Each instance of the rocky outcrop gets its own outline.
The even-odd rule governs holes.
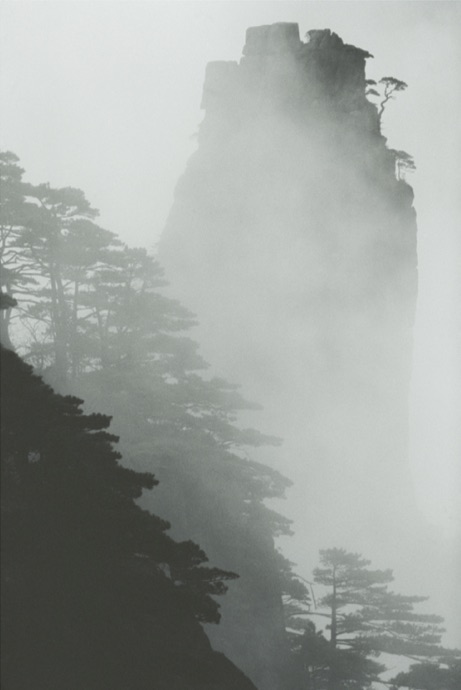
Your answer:
[[[337,35],[329,30],[308,32],[306,42],[300,41],[298,24],[277,24],[248,29],[241,62],[212,62],[207,65],[202,103],[207,115],[201,130],[202,138],[213,130],[214,117],[218,116],[234,126],[248,122],[249,118],[266,114],[274,115],[281,110],[295,121],[304,122],[306,118],[318,117],[318,111],[334,109],[359,115],[359,120],[355,125],[365,125],[376,132],[379,128],[376,110],[365,98],[365,59],[371,56],[368,52],[344,43]]]
[[[291,498],[296,526],[303,535],[303,548],[315,555],[317,549],[333,543],[368,553],[378,539],[383,557],[391,554],[395,529],[406,530],[401,507],[411,501],[407,473],[407,405],[410,371],[411,337],[416,294],[416,222],[411,187],[395,177],[395,160],[382,135],[377,110],[366,98],[365,62],[370,53],[345,43],[331,30],[311,31],[302,42],[296,23],[249,28],[241,62],[213,62],[207,66],[202,104],[206,114],[199,133],[199,145],[177,186],[175,200],[160,245],[159,258],[165,266],[173,294],[199,315],[198,337],[205,356],[218,373],[242,384],[245,393],[266,407],[258,423],[285,437],[285,446],[272,457],[265,452],[263,460],[276,463],[297,482]],[[267,671],[278,659],[278,649],[260,651],[260,641],[253,639],[244,659],[237,649],[224,650],[264,690],[278,687],[258,675],[264,663]],[[224,608],[219,646],[230,628],[244,623],[227,619]],[[280,617],[274,614],[271,625],[280,626]],[[375,533],[370,543],[370,525]]]

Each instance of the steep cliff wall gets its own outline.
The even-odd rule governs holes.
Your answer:
[[[205,355],[219,373],[242,384],[245,393],[266,407],[259,423],[286,438],[284,448],[273,457],[283,472],[297,481],[290,506],[306,551],[338,543],[372,555],[378,542],[380,551],[391,558],[396,528],[405,531],[403,506],[408,507],[411,495],[407,473],[407,404],[410,370],[411,334],[416,294],[416,226],[412,189],[395,175],[395,160],[382,135],[377,110],[366,98],[365,62],[370,53],[346,44],[330,30],[309,32],[306,41],[301,41],[296,23],[249,28],[241,62],[214,62],[207,66],[203,96],[204,120],[200,128],[198,148],[177,186],[174,204],[160,246],[159,259],[165,265],[172,292],[199,315],[199,337]],[[255,646],[243,660],[237,650],[225,650],[254,680],[260,657]],[[224,615],[219,644],[224,644],[227,621]]]

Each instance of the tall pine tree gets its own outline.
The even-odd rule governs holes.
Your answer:
[[[305,627],[298,622],[305,616],[319,616],[326,619],[329,639],[324,638],[323,633],[315,633],[317,642],[313,644],[314,637],[312,622],[308,625],[304,640],[304,649],[298,650],[301,658],[311,655],[313,667],[322,669],[322,683],[316,685],[319,690],[361,690],[368,687],[386,668],[374,659],[382,653],[424,662],[428,661],[438,663],[456,657],[459,653],[444,648],[441,644],[443,619],[436,615],[418,612],[414,606],[426,601],[427,597],[403,595],[390,591],[388,586],[393,580],[392,571],[370,569],[371,562],[356,553],[349,553],[344,549],[335,548],[320,551],[320,566],[314,570],[314,582],[327,591],[315,609],[297,611],[298,627]]]

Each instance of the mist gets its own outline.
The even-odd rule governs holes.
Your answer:
[[[420,527],[408,464],[408,405],[412,328],[416,294],[416,229],[410,189],[403,181],[396,185],[393,158],[383,150],[377,157],[372,137],[379,137],[376,116],[353,80],[361,77],[346,69],[340,86],[334,82],[329,95],[328,72],[314,74],[304,87],[304,63],[275,45],[253,57],[251,45],[240,67],[217,63],[209,65],[202,102],[207,113],[200,132],[198,152],[193,155],[176,189],[176,197],[158,253],[171,282],[171,291],[199,315],[198,341],[215,372],[240,383],[246,396],[264,404],[258,426],[281,435],[285,442],[272,459],[273,464],[296,482],[288,497],[287,515],[295,518],[296,535],[289,547],[290,558],[307,563],[306,543],[342,543],[350,550],[370,552],[380,562],[406,562],[408,544],[412,544],[412,558],[427,558],[416,540]],[[257,91],[258,65],[261,71],[266,86]],[[395,536],[398,532],[407,545],[401,554]],[[351,127],[343,110],[354,111],[355,118]],[[381,196],[375,189],[380,184],[386,188]]]
[[[18,153],[28,182],[81,187],[101,214],[97,222],[131,247],[146,247],[164,269],[168,286],[152,280],[162,299],[176,299],[197,318],[175,314],[209,366],[202,371],[185,340],[173,358],[205,378],[204,399],[215,400],[214,376],[238,385],[241,396],[257,405],[236,404],[232,414],[238,429],[257,428],[269,441],[235,451],[238,461],[256,462],[286,477],[290,487],[269,491],[261,504],[292,521],[291,530],[274,530],[276,548],[294,564],[293,572],[310,583],[322,549],[336,547],[365,556],[377,568],[394,570],[393,590],[429,598],[422,609],[445,617],[444,645],[461,646],[459,583],[461,568],[459,385],[460,324],[455,306],[458,289],[459,152],[459,5],[447,2],[295,2],[7,3],[3,3],[1,95],[4,105],[0,148]],[[213,471],[212,449],[172,436],[158,437],[154,460],[144,446],[136,459],[137,410],[124,408],[115,378],[105,391],[96,374],[90,383],[65,384],[62,390],[85,398],[88,410],[109,413],[127,466],[142,472],[154,471],[160,487],[143,494],[139,505],[170,521],[173,539],[196,541],[216,566],[233,571],[240,557],[243,574],[221,599],[222,624],[204,626],[213,645],[246,673],[260,690],[277,689],[276,676],[252,674],[251,651],[239,648],[236,619],[245,617],[244,597],[254,597],[258,577],[273,621],[281,619],[269,574],[265,580],[263,562],[271,563],[272,537],[259,525],[247,544],[262,543],[260,564],[243,554],[243,545],[220,543],[233,527],[234,494],[239,483],[230,469]],[[366,95],[367,82],[391,75],[409,85],[378,112],[381,96]],[[264,638],[262,618],[253,636],[260,638],[259,657],[268,659],[281,638]],[[416,171],[400,171],[397,164],[402,150],[414,157]],[[210,502],[195,516],[191,496]],[[220,528],[206,530],[215,510]],[[160,412],[168,396],[155,402]]]
[[[208,68],[201,105],[207,112],[200,133],[198,153],[193,154],[176,188],[175,200],[160,247],[160,256],[171,282],[171,291],[199,315],[198,341],[214,372],[240,382],[247,397],[263,403],[264,414],[245,420],[281,435],[285,445],[272,454],[271,463],[295,481],[282,512],[295,520],[295,535],[283,548],[296,563],[310,563],[305,544],[342,543],[349,549],[366,553],[381,565],[392,562],[402,586],[409,588],[418,571],[418,592],[441,592],[425,565],[436,561],[444,572],[451,572],[455,541],[429,522],[420,496],[424,463],[409,465],[409,399],[417,284],[416,232],[411,189],[404,178],[391,192],[393,202],[376,195],[376,183],[389,190],[395,177],[392,156],[375,157],[377,123],[364,103],[348,105],[356,117],[352,129],[342,111],[335,121],[334,108],[353,100],[355,84],[344,81],[332,97],[314,82],[328,77],[320,73],[304,88],[302,69],[281,47],[268,48],[268,57],[251,55],[251,46],[238,69],[236,63],[212,63]],[[454,484],[445,495],[451,506],[449,531],[453,528],[458,471],[452,466]],[[447,613],[455,604],[454,590],[438,599]],[[363,129],[353,130],[362,107]],[[455,430],[454,419],[447,424],[449,438]],[[258,90],[258,66],[265,81]],[[413,420],[414,446],[419,445]]]

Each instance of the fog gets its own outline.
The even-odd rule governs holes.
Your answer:
[[[319,549],[337,545],[361,552],[378,567],[395,569],[396,589],[432,597],[427,608],[447,618],[447,644],[461,645],[461,611],[457,586],[460,575],[460,480],[459,381],[460,325],[457,311],[460,198],[459,135],[460,4],[448,2],[158,2],[144,3],[6,2],[2,3],[1,146],[17,153],[30,181],[82,187],[101,214],[100,222],[130,244],[156,247],[165,228],[183,224],[181,200],[191,194],[203,204],[209,186],[223,189],[212,198],[217,216],[189,218],[189,236],[181,243],[186,267],[171,288],[199,317],[198,339],[213,371],[242,385],[243,393],[266,407],[243,421],[284,438],[283,449],[260,450],[257,458],[272,465],[295,482],[278,510],[294,520],[294,537],[283,540],[282,550],[298,565],[299,573],[308,579]],[[279,21],[299,23],[302,38],[309,29],[331,28],[344,40],[375,55],[367,61],[367,78],[394,76],[408,83],[408,89],[388,105],[382,123],[389,147],[410,152],[418,169],[406,178],[414,190],[417,216],[418,294],[415,325],[411,324],[412,267],[409,259],[376,321],[373,286],[383,270],[382,256],[360,258],[365,225],[374,215],[376,238],[385,225],[385,208],[376,214],[370,181],[353,177],[348,160],[357,140],[328,147],[322,139],[322,122],[310,123],[307,131],[273,118],[242,134],[235,149],[226,151],[226,174],[210,182],[199,165],[194,189],[176,185],[197,145],[197,132],[203,116],[200,105],[207,62],[240,59],[247,28]],[[297,223],[307,217],[331,226],[341,217],[341,235],[333,235],[330,247],[319,242],[311,225],[308,243],[296,233]],[[348,187],[354,195],[362,184],[363,204],[359,217],[344,218]],[[281,198],[271,196],[274,158],[279,167],[276,185]],[[352,305],[356,296],[369,295],[359,309]],[[380,391],[371,405],[367,385]],[[195,266],[194,283],[187,282],[189,266]],[[266,160],[256,157],[271,140]],[[329,186],[344,197],[324,195]],[[243,223],[253,213],[250,235]],[[217,155],[210,143],[209,161]],[[223,321],[216,322],[219,303]]]

